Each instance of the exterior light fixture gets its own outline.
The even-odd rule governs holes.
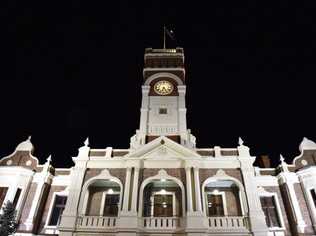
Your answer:
[[[111,187],[108,191],[108,194],[113,194],[114,192],[112,188]]]
[[[213,192],[213,194],[218,194],[219,192],[216,188]]]

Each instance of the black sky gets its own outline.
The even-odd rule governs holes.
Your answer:
[[[36,156],[43,162],[48,155],[52,153],[54,166],[64,167],[72,165],[71,156],[75,156],[84,139],[89,135],[92,148],[101,148],[109,146],[116,148],[128,148],[130,138],[138,127],[142,77],[143,55],[145,47],[161,48],[162,44],[162,28],[164,24],[174,29],[178,42],[168,42],[170,47],[181,46],[185,49],[187,93],[188,126],[197,138],[197,147],[212,147],[216,145],[224,147],[236,147],[238,136],[242,137],[253,155],[269,154],[277,164],[279,153],[283,153],[289,160],[299,154],[298,146],[304,135],[316,141],[315,111],[315,57],[316,47],[315,7],[311,1],[274,1],[271,5],[266,1],[207,1],[203,3],[179,1],[77,1],[10,1],[2,8],[1,53],[2,58],[0,103],[1,107],[0,130],[0,157],[10,154],[18,143],[31,134]]]

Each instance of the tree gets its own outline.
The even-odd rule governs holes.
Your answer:
[[[14,204],[10,201],[7,201],[7,202],[3,208],[2,211],[3,211],[1,215],[0,213],[0,235],[3,236],[7,236],[15,233],[18,225],[16,219],[16,212]]]

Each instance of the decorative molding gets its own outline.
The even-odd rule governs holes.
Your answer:
[[[156,73],[147,78],[144,84],[144,85],[148,85],[155,79],[162,77],[167,77],[172,79],[176,81],[178,85],[184,85],[183,81],[177,76],[171,73],[165,72],[159,72],[157,73]]]

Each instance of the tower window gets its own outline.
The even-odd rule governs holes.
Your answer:
[[[167,108],[159,108],[159,114],[167,114]]]

